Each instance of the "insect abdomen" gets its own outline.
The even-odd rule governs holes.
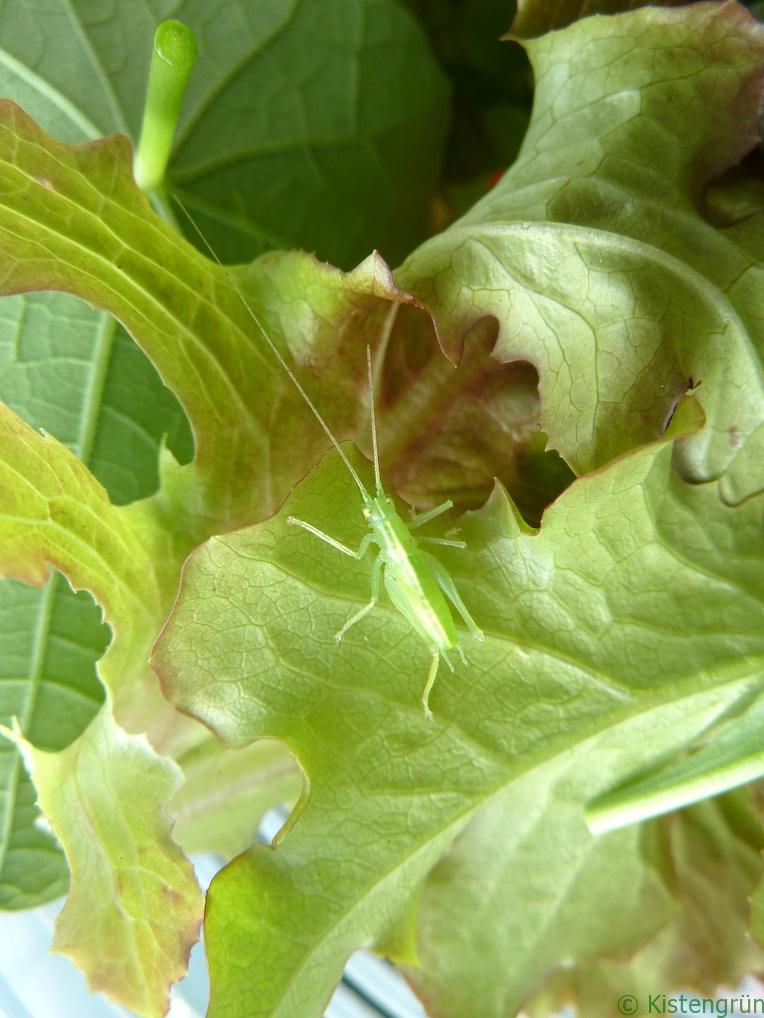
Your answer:
[[[456,645],[458,638],[450,608],[431,570],[402,520],[389,517],[374,528],[384,557],[385,567],[385,586],[394,605],[425,639],[435,644],[442,650],[447,650]]]

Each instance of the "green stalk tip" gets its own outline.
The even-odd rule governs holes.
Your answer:
[[[158,25],[155,33],[141,133],[134,160],[134,171],[137,184],[146,192],[156,191],[163,183],[172,143],[189,77],[197,57],[197,47],[195,35],[187,25],[175,20],[167,20]]]
[[[197,47],[195,35],[189,27],[183,23],[176,20],[168,20],[159,24],[156,30],[154,40],[154,52],[163,60],[185,76],[186,81],[197,59]]]

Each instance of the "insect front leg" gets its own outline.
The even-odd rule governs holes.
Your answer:
[[[428,562],[435,578],[442,591],[455,607],[472,636],[479,640],[484,640],[484,634],[477,625],[467,609],[450,575],[444,566],[433,556],[427,555]]]
[[[374,534],[367,534],[362,540],[359,548],[355,551],[338,541],[334,538],[307,522],[289,515],[287,519],[287,524],[299,526],[344,554],[355,559],[360,560],[364,556],[370,545],[374,540]]]
[[[335,635],[335,640],[339,643],[347,631],[374,608],[379,598],[381,570],[385,560],[383,554],[380,552],[374,562],[371,574],[371,598],[368,604],[353,615],[342,627]],[[363,540],[361,548],[365,543],[368,548],[368,546],[373,535],[369,535]],[[360,546],[358,551],[361,552]]]
[[[287,519],[287,524],[299,526],[312,534],[342,553],[354,558],[356,558],[356,552],[306,521],[290,516]]]

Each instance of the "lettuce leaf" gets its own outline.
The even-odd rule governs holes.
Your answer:
[[[167,807],[192,821],[179,835],[187,845],[218,842],[229,855],[242,848],[268,798],[250,798],[251,825],[230,829],[222,794],[224,837],[197,821],[158,751],[203,762],[210,745],[178,709],[211,727],[229,748],[199,779],[200,803],[219,773],[235,778],[237,759],[269,760],[258,739],[281,740],[273,794],[295,795],[291,752],[303,774],[303,794],[277,843],[240,854],[212,884],[207,923],[214,1014],[319,1015],[350,951],[368,945],[424,970],[411,976],[439,1014],[463,1014],[468,951],[454,934],[453,915],[487,902],[483,924],[463,927],[512,955],[512,965],[492,968],[473,998],[488,1016],[536,995],[537,1009],[569,991],[591,1001],[616,971],[601,961],[610,949],[656,966],[644,942],[664,935],[673,972],[683,976],[677,944],[691,927],[697,895],[720,845],[742,864],[727,892],[737,918],[712,971],[733,976],[756,957],[741,946],[742,904],[752,887],[761,834],[743,804],[735,822],[716,805],[687,815],[687,834],[667,844],[660,824],[591,839],[583,808],[594,797],[685,751],[746,709],[761,686],[762,400],[760,372],[762,215],[758,207],[705,217],[704,188],[758,143],[763,31],[737,4],[724,2],[587,19],[527,43],[538,76],[534,115],[519,160],[497,188],[456,224],[418,249],[394,276],[378,255],[345,274],[300,252],[269,254],[232,275],[337,436],[370,449],[364,349],[372,347],[383,472],[391,489],[418,506],[451,496],[460,508],[488,504],[460,521],[469,550],[442,555],[488,639],[479,647],[463,639],[469,664],[439,676],[432,699],[436,722],[426,723],[418,703],[429,655],[403,619],[384,602],[336,647],[331,635],[368,597],[368,569],[285,525],[290,511],[352,543],[364,533],[357,492],[333,453],[311,472],[329,441],[284,374],[227,276],[158,219],[130,180],[130,148],[122,137],[74,147],[54,141],[11,103],[0,106],[0,267],[4,293],[62,289],[117,317],[181,403],[193,431],[195,459],[185,466],[163,453],[157,494],[120,507],[65,447],[4,411],[0,444],[0,563],[5,574],[40,584],[54,567],[101,605],[113,639],[100,668],[114,710],[37,773],[38,793],[68,854],[79,903],[90,900],[87,845],[70,835],[76,781],[54,803],[53,786],[96,742],[118,760],[121,729],[151,735],[139,753],[156,780],[144,802],[184,909],[174,952],[158,972],[140,961],[127,981],[111,972],[103,985],[144,1013],[157,1013],[190,941],[198,902],[168,838]],[[83,906],[68,911],[66,946],[93,972],[97,945],[83,934]],[[145,663],[173,600],[181,561],[196,547],[154,657],[169,707]],[[121,817],[118,795],[105,801],[104,858]],[[534,876],[528,895],[505,877],[524,872]],[[690,940],[694,973],[706,948],[700,938]],[[508,914],[534,937],[531,945],[505,923]],[[683,888],[672,887],[674,865],[682,866]]]
[[[208,898],[207,943],[213,986],[211,1015],[228,1013],[248,998],[252,1015],[319,1015],[350,951],[374,944],[383,949],[417,887],[454,835],[481,810],[491,811],[484,833],[493,853],[499,825],[508,848],[517,840],[556,886],[564,869],[607,851],[606,845],[632,844],[630,866],[637,867],[635,832],[617,832],[596,843],[583,821],[585,800],[666,755],[689,745],[722,714],[739,709],[761,681],[764,598],[759,567],[764,498],[754,497],[735,510],[722,504],[715,484],[688,485],[671,470],[672,445],[662,444],[625,457],[605,470],[579,479],[549,508],[537,535],[522,524],[500,487],[484,509],[463,518],[460,531],[470,550],[442,556],[486,638],[483,645],[462,637],[468,665],[440,675],[430,700],[436,721],[425,720],[419,699],[427,672],[428,650],[395,609],[381,605],[336,646],[332,635],[368,598],[368,564],[341,560],[333,549],[285,522],[291,513],[355,547],[364,529],[357,493],[341,462],[331,453],[272,521],[209,541],[188,559],[175,608],[154,655],[167,697],[234,746],[268,735],[283,740],[305,769],[305,793],[274,848],[257,847],[228,866],[214,881]],[[487,867],[474,892],[496,906],[482,936],[495,938],[508,913],[521,928],[547,922],[532,890],[523,915],[512,883],[492,882]],[[485,986],[503,999],[513,979],[517,1004],[532,987],[529,955],[517,954],[518,975],[508,960]],[[632,930],[625,921],[621,938],[646,936],[644,924],[661,919],[657,911]],[[253,967],[230,964],[230,958],[247,943]],[[569,820],[550,796],[559,779]],[[528,817],[528,840],[510,817]],[[450,890],[440,881],[437,894],[447,909]],[[455,989],[439,969],[444,999]],[[600,922],[599,896],[594,894],[592,922]],[[549,902],[567,893],[564,879]],[[541,821],[557,834],[543,836]]]

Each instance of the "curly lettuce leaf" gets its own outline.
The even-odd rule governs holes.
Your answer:
[[[641,828],[646,838],[658,836],[668,870],[666,880],[675,905],[671,918],[641,949],[624,953],[607,951],[603,957],[547,973],[544,987],[523,1007],[534,1018],[545,1018],[573,997],[581,1013],[594,1018],[610,1018],[615,1004],[624,993],[632,994],[645,1010],[651,994],[693,990],[707,997],[729,994],[719,987],[734,987],[751,974],[761,977],[764,955],[750,940],[750,895],[761,875],[762,826],[752,809],[748,790],[740,790],[695,806],[658,823]],[[621,895],[639,910],[640,902],[632,899],[626,886]],[[562,950],[580,951],[571,935]]]
[[[178,767],[156,754],[144,737],[130,738],[114,726],[107,707],[79,734],[94,706],[86,701],[88,712],[56,716],[53,752],[33,748],[18,728],[17,741],[24,746],[37,791],[37,800],[65,851],[72,880],[69,900],[56,925],[56,942],[83,967],[92,984],[147,1015],[162,1014],[170,983],[182,973],[201,918],[202,901],[189,864],[169,840],[170,820],[162,814],[178,783]],[[151,644],[173,591],[172,560],[149,526],[133,511],[112,506],[103,489],[79,460],[52,437],[40,434],[0,404],[0,572],[32,584],[43,584],[54,567],[66,576],[73,588],[90,591],[115,635],[98,668],[121,711],[138,730],[176,727],[175,716],[161,697],[147,663]],[[26,709],[19,720],[45,744],[43,715],[77,691],[77,672],[53,697],[36,683],[21,682]],[[165,918],[166,899],[178,903],[157,952],[158,925],[141,933],[135,923],[137,911],[149,908]],[[27,864],[42,840],[11,829],[9,866],[21,848],[21,865]],[[152,874],[144,887],[128,874],[121,880],[119,865],[139,852],[147,857],[137,866],[138,876]],[[109,902],[101,922],[94,925],[94,902]],[[25,789],[18,779],[18,760],[12,760],[9,769],[16,788]],[[5,817],[17,827],[15,804],[9,800]],[[52,624],[56,603],[49,601],[46,624]],[[56,860],[58,886],[50,889],[63,890],[60,863]],[[158,865],[155,873],[148,846],[154,845]],[[32,727],[32,712],[39,697],[41,710]],[[83,829],[82,818],[94,817],[89,829]],[[39,877],[28,897],[39,894]],[[22,801],[29,822],[31,803]],[[135,791],[144,811],[136,810]]]
[[[537,36],[566,27],[577,20],[597,14],[614,14],[647,6],[649,0],[561,0],[518,0],[516,12],[511,29],[511,38],[525,38]],[[687,0],[660,0],[655,6],[681,6]]]
[[[196,445],[193,469],[185,472],[186,516],[195,515],[198,526],[222,529],[266,514],[282,501],[291,484],[320,454],[327,440],[258,333],[258,329],[224,271],[197,252],[155,215],[132,180],[130,145],[120,136],[80,147],[56,143],[10,102],[0,106],[0,157],[6,186],[0,199],[0,230],[3,236],[2,290],[7,293],[45,288],[66,290],[104,309],[120,319],[153,362],[166,385],[177,395],[189,419]],[[249,271],[241,271],[239,281],[267,327],[279,338],[285,333],[296,355],[322,367],[315,397],[320,406],[330,391],[337,400],[331,422],[338,432],[354,431],[359,400],[342,399],[362,385],[362,350],[355,365],[337,364],[337,327],[344,319],[377,312],[364,328],[379,327],[386,300],[412,300],[394,287],[384,263],[373,255],[348,276],[301,253],[265,256]],[[180,531],[195,524],[179,518],[171,529]],[[294,441],[304,431],[313,432],[306,441]],[[273,421],[272,403],[278,407],[278,421]],[[175,509],[185,510],[179,498]]]
[[[0,404],[0,568],[4,575],[40,586],[48,577],[52,566],[65,574],[74,590],[88,589],[102,609],[109,624],[120,624],[121,640],[112,644],[102,671],[106,675],[111,667],[121,679],[113,694],[128,705],[145,697],[152,686],[144,664],[153,631],[167,595],[162,589],[168,578],[161,571],[161,562],[153,561],[138,529],[130,526],[124,514],[110,504],[104,490],[79,460],[52,437],[41,435]]]
[[[84,970],[93,991],[103,991],[147,1018],[159,1018],[167,1012],[170,984],[186,972],[190,949],[198,937],[203,901],[190,863],[170,837],[170,821],[162,808],[183,781],[179,767],[166,757],[158,757],[143,736],[129,736],[115,724],[107,704],[78,740],[64,750],[49,753],[36,749],[19,735],[15,735],[37,787],[39,804],[62,844],[71,870],[71,890],[56,923],[53,949],[68,955]]]
[[[736,2],[695,4],[681,9],[647,8],[612,17],[590,18],[526,43],[537,79],[533,115],[519,157],[497,186],[464,217],[411,255],[396,278],[435,313],[444,350],[457,359],[466,333],[484,316],[495,316],[500,330],[494,354],[503,361],[526,359],[538,368],[542,426],[554,446],[577,473],[601,466],[619,454],[661,435],[684,392],[695,387],[708,424],[678,452],[684,475],[695,482],[721,477],[724,497],[736,503],[764,486],[760,453],[764,436],[764,389],[761,360],[764,215],[753,216],[742,229],[713,227],[702,215],[703,189],[711,178],[737,162],[760,140],[760,113],[764,75],[764,28]]]
[[[274,848],[256,848],[233,862],[213,883],[208,901],[207,940],[213,983],[212,1015],[230,1013],[248,999],[253,1015],[319,1014],[351,950],[375,943],[383,949],[427,872],[465,822],[511,793],[521,774],[537,771],[531,799],[545,808],[545,763],[565,776],[576,836],[532,845],[553,875],[572,854],[593,843],[582,813],[588,799],[667,753],[677,753],[761,683],[764,592],[760,568],[764,499],[758,496],[735,510],[720,502],[715,484],[687,486],[671,469],[671,444],[646,449],[576,482],[548,509],[538,535],[522,525],[500,488],[483,510],[462,518],[460,531],[470,550],[442,556],[487,639],[481,645],[462,637],[469,665],[441,673],[431,696],[435,722],[425,720],[419,699],[427,671],[427,648],[390,604],[382,603],[336,646],[332,634],[368,599],[369,565],[340,558],[333,549],[285,522],[290,513],[355,546],[364,530],[358,496],[340,461],[329,455],[272,521],[206,542],[186,563],[179,599],[155,651],[155,663],[170,701],[207,724],[230,745],[243,745],[263,736],[278,737],[293,751],[307,775],[304,796]],[[241,943],[250,944],[256,972],[228,961]],[[482,884],[485,899],[497,893]],[[493,970],[501,981],[507,965]]]

